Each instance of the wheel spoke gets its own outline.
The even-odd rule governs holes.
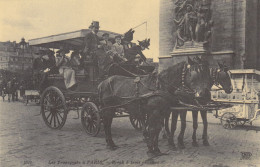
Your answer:
[[[47,121],[52,113],[50,112],[48,116],[46,117]]]
[[[56,114],[55,113],[53,114],[54,116],[53,120],[54,118],[54,127],[56,127]]]
[[[60,117],[62,121],[63,118],[59,112],[57,113]]]
[[[53,114],[51,112],[51,116],[50,125],[52,125]]]
[[[58,125],[60,125],[61,124],[58,117],[58,114],[55,115],[57,120]]]

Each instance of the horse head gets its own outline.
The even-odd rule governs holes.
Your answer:
[[[213,80],[214,80],[214,84],[216,85],[220,84],[219,85],[224,89],[225,93],[230,94],[233,90],[232,84],[231,82],[231,78],[230,78],[228,66],[227,66],[223,63],[218,63],[219,69],[216,70]]]
[[[194,61],[189,58],[188,59],[188,63],[187,67],[183,73],[183,77],[182,77],[185,84],[185,86],[189,87],[194,93],[195,98],[200,100],[204,102],[209,101],[211,97],[210,90],[212,85],[209,67],[208,62],[199,58],[200,57],[196,57],[195,61]]]

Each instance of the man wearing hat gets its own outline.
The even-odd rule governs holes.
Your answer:
[[[35,54],[40,57],[36,57],[38,58],[34,59],[33,66],[33,78],[34,84],[35,86],[39,86],[38,89],[41,89],[44,84],[46,80],[46,73],[50,71],[49,66],[49,57],[46,52],[46,50],[40,50],[36,53]]]
[[[142,52],[143,50],[148,49],[150,48],[148,48],[150,44],[150,39],[146,39],[142,41],[138,41],[139,43],[139,45],[134,46],[131,48],[125,50],[125,56],[127,60],[131,63],[135,64],[139,64],[147,60],[146,59],[146,58]]]
[[[34,58],[33,67],[34,72],[39,72],[45,70],[47,67],[48,69],[48,62],[49,58],[45,50],[40,50],[36,53],[34,53],[40,57],[37,57],[35,60]]]
[[[107,33],[105,33],[102,35],[103,39],[104,40],[100,41],[100,43],[102,46],[105,52],[108,53],[110,51],[111,51],[112,46],[112,42],[109,41],[109,34]]]
[[[84,59],[92,59],[94,62],[96,59],[96,55],[95,53],[98,48],[101,48],[97,34],[99,30],[99,22],[95,21],[93,21],[89,27],[89,29],[92,31],[88,33],[84,39],[83,54]]]

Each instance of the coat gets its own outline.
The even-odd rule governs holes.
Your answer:
[[[34,72],[39,72],[43,70],[44,70],[49,67],[48,63],[49,62],[41,58],[36,58],[33,63],[33,68]]]
[[[135,46],[134,46],[131,48],[125,50],[125,55],[126,59],[130,61],[130,62],[133,61],[134,61],[134,60],[138,54],[140,55],[141,59],[145,61],[146,59],[146,58],[142,52],[141,46],[137,45]]]
[[[110,51],[112,48],[112,44],[113,46],[112,42],[103,40],[101,41],[100,42],[100,43],[102,46],[105,52]]]
[[[89,32],[84,39],[83,53],[88,54],[86,55],[90,55],[94,54],[97,49],[99,44],[99,40],[97,35],[92,32]]]
[[[112,52],[115,54],[117,54],[122,57],[124,57],[124,49],[123,45],[116,43],[114,44],[113,44],[112,48]]]

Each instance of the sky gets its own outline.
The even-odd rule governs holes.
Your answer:
[[[92,21],[100,21],[100,30],[106,30],[124,34],[131,28],[135,27],[143,22],[147,22],[147,32],[145,24],[135,29],[134,38],[133,42],[139,43],[136,40],[142,40],[149,37],[151,41],[150,49],[144,51],[145,57],[154,58],[154,61],[158,61],[159,49],[159,0],[0,0],[0,41],[13,41],[20,42],[21,38],[24,37],[26,41],[36,38],[79,30],[88,28]]]

